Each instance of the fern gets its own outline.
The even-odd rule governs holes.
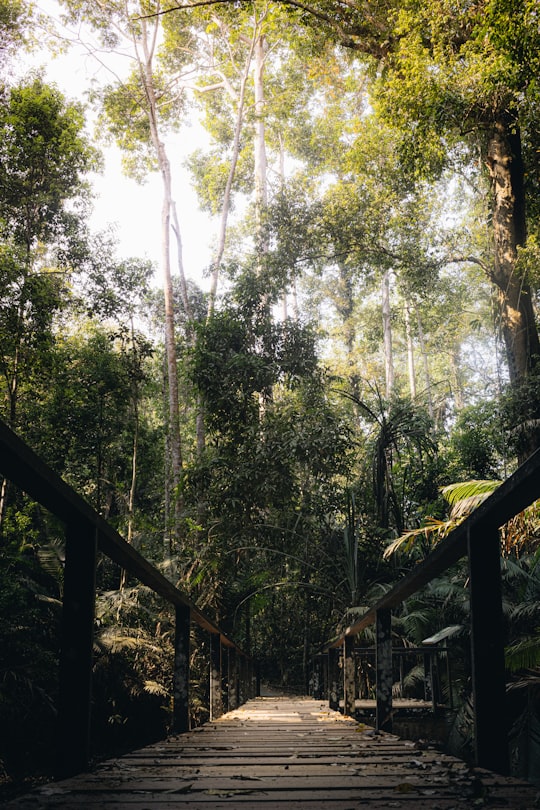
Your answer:
[[[516,672],[522,670],[532,670],[540,668],[540,635],[523,638],[518,642],[506,648],[505,653],[506,666],[512,672]]]
[[[168,696],[168,692],[164,686],[156,681],[152,680],[146,680],[144,683],[144,691],[148,693],[148,694],[166,697]]]

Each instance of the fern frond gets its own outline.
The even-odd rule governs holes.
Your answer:
[[[164,697],[167,697],[168,695],[166,688],[161,684],[156,681],[152,680],[146,680],[144,683],[144,691],[152,695],[156,695]]]

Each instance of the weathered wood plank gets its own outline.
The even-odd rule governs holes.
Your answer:
[[[319,810],[324,806],[334,810],[374,809],[395,807],[416,810],[447,810],[474,807],[481,798],[485,809],[503,807],[528,810],[534,807],[536,792],[530,785],[485,771],[473,770],[457,759],[433,750],[417,750],[412,743],[374,730],[328,709],[324,703],[312,700],[281,700],[259,698],[203,727],[100,764],[95,771],[45,786],[7,805],[6,810],[79,810],[109,806],[118,810],[168,810],[186,808],[245,808],[251,810]]]

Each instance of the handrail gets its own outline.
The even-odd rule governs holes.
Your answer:
[[[0,419],[0,473],[66,523],[82,518],[97,530],[99,550],[173,605],[189,607],[192,617],[203,629],[220,636],[225,646],[238,647],[216,624],[195,606],[193,602],[132,546],[83,498],[70,486]]]
[[[473,701],[475,714],[475,750],[477,764],[503,773],[508,771],[508,750],[507,733],[500,709],[504,702],[506,689],[502,624],[502,596],[499,528],[540,497],[540,449],[535,452],[424,559],[360,617],[323,645],[322,650],[329,652],[328,685],[330,706],[339,705],[337,696],[339,678],[336,658],[339,648],[343,650],[343,685],[345,710],[354,707],[355,675],[353,657],[355,636],[374,622],[377,628],[377,727],[391,731],[392,703],[392,680],[391,611],[463,557],[468,555],[471,626],[471,646]]]
[[[222,646],[228,649],[229,708],[233,708],[245,699],[252,696],[254,676],[251,658],[181,591],[124,539],[117,531],[0,419],[0,474],[59,518],[66,525],[66,552],[64,577],[62,644],[60,663],[59,745],[57,776],[67,776],[86,769],[89,759],[89,738],[96,557],[99,550],[176,608],[176,625],[174,675],[174,727],[177,733],[189,729],[189,662],[190,624],[192,620],[210,634],[210,715],[215,719],[223,711],[222,694]]]
[[[467,546],[469,536],[483,530],[489,531],[501,527],[540,496],[540,481],[533,476],[540,472],[540,450],[537,450],[508,478],[434,549],[427,557],[405,576],[358,619],[341,633],[323,645],[324,649],[339,647],[347,636],[356,635],[368,626],[374,623],[378,610],[395,608],[407,598],[418,591],[468,553]]]

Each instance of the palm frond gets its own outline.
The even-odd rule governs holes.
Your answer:
[[[506,648],[505,653],[505,659],[507,668],[512,672],[516,672],[520,670],[532,670],[540,668],[540,635],[536,635],[521,639],[520,641]]]
[[[461,518],[469,514],[498,488],[502,482],[497,480],[468,480],[470,481],[453,483],[441,488],[441,493],[452,508],[451,513],[451,518],[456,519]]]
[[[442,521],[429,517],[423,527],[407,531],[391,543],[385,550],[382,558],[387,559],[399,550],[409,553],[414,548],[415,542],[419,537],[422,537],[430,542],[439,541],[445,537],[459,524],[454,520],[446,521]]]

